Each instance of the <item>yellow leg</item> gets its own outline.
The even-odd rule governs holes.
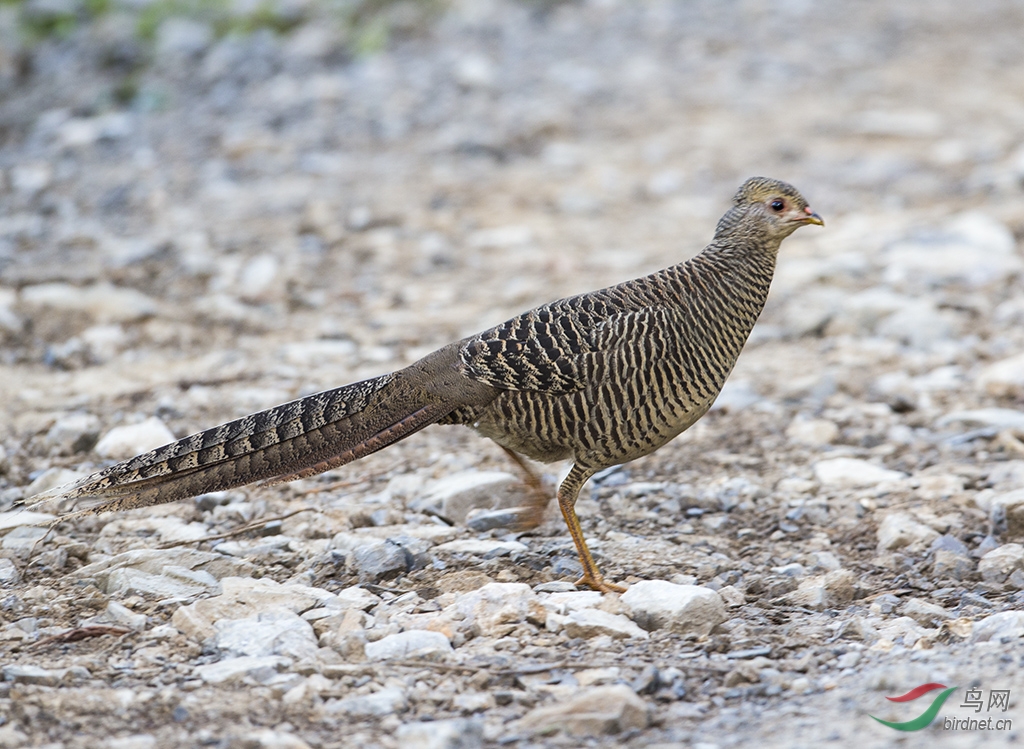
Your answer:
[[[528,489],[528,494],[525,508],[521,512],[513,530],[518,531],[532,530],[541,524],[546,509],[551,497],[545,491],[540,479],[520,455],[504,446],[500,446],[517,468],[524,483]]]
[[[580,585],[587,585],[594,589],[604,593],[626,591],[625,587],[605,581],[596,564],[586,544],[582,530],[574,508],[580,489],[593,474],[575,465],[560,486],[557,495],[559,507],[576,547],[583,570],[583,575],[575,584]]]

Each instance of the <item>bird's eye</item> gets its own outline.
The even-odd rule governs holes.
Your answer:
[[[779,212],[783,210],[785,206],[784,201],[780,199],[776,199],[771,202],[770,206],[774,211]]]

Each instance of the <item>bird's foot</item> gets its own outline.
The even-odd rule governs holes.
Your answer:
[[[624,586],[608,582],[599,573],[596,575],[585,574],[574,584],[578,586],[586,585],[593,589],[603,593],[623,593],[628,589]]]

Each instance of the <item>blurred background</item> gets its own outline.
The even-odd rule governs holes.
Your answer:
[[[69,454],[39,440],[58,414],[86,406],[106,425],[158,415],[179,435],[309,392],[398,367],[445,343],[534,305],[681,262],[706,244],[738,183],[759,173],[792,181],[827,220],[827,228],[799,231],[784,248],[768,308],[721,404],[743,407],[764,398],[798,416],[816,415],[829,398],[888,402],[908,411],[1020,400],[1023,386],[1012,362],[993,374],[990,366],[1023,350],[1020,239],[1024,234],[1024,5],[982,0],[965,13],[960,3],[728,2],[273,0],[30,0],[0,3],[0,394],[7,416],[4,436],[18,466],[9,479],[16,484],[42,469],[31,453]]]
[[[887,402],[922,428],[951,408],[1020,401],[1024,384],[1014,357],[1024,348],[1020,239],[1024,234],[1024,5],[982,0],[965,13],[960,3],[727,2],[275,0],[28,0],[0,3],[0,388],[15,486],[41,470],[39,459],[83,452],[43,439],[60,413],[88,407],[92,430],[157,415],[178,435],[309,392],[404,365],[441,345],[538,303],[623,280],[683,260],[703,247],[740,181],[759,173],[792,181],[827,220],[827,228],[798,232],[784,247],[769,306],[720,404],[807,418],[848,402]],[[839,421],[840,440],[870,446],[889,440],[891,423],[872,436]]]
[[[917,682],[981,683],[976,645],[939,634],[931,613],[975,619],[1020,603],[1024,556],[1016,543],[996,548],[1000,523],[1024,534],[1024,507],[992,498],[1024,484],[1024,4],[1015,0],[879,0],[591,1],[521,0],[0,0],[0,513],[21,497],[169,440],[295,397],[403,366],[435,348],[540,303],[624,280],[687,259],[708,243],[737,186],[752,174],[782,178],[798,186],[827,226],[803,229],[784,243],[769,303],[714,412],[658,453],[623,469],[580,501],[580,515],[607,574],[691,580],[750,596],[708,649],[774,649],[776,669],[723,672],[698,665],[687,678],[695,713],[658,703],[665,740],[750,743],[797,730],[796,710],[809,742],[882,729],[866,713]],[[327,547],[331,535],[435,523],[412,503],[434,481],[462,470],[509,467],[495,447],[463,430],[430,430],[334,474],[342,482],[301,501],[313,481],[65,525],[3,607],[30,624],[0,630],[11,639],[79,621],[89,601],[59,572],[106,555],[228,530],[307,501],[318,515],[286,521],[271,552],[239,545],[261,576],[339,587],[355,580]],[[518,559],[454,563],[529,582],[570,579],[572,546],[556,518]],[[841,570],[851,582],[840,598],[786,599],[803,576]],[[488,735],[503,736],[505,722],[548,696],[543,684],[506,709],[488,712]],[[120,724],[93,720],[85,701],[68,698],[61,721],[110,736]],[[280,702],[239,686],[237,712],[259,724]],[[149,683],[131,670],[127,651],[93,674],[117,686]],[[24,561],[43,531],[5,536],[1,555]],[[169,651],[189,674],[200,645],[180,639]],[[936,607],[912,614],[892,592],[930,597]],[[165,622],[172,609],[134,595],[130,604]],[[560,655],[531,630],[522,635],[524,652]],[[416,710],[433,716],[437,684],[428,678]],[[1009,561],[993,573],[976,559],[996,549]],[[207,690],[210,736],[226,725]],[[133,731],[153,721],[148,703],[137,703]],[[987,675],[1009,673],[993,650]],[[21,572],[8,562],[3,585],[18,583]],[[114,427],[145,426],[113,442]],[[326,726],[323,746],[347,736]],[[67,594],[50,607],[55,580]]]

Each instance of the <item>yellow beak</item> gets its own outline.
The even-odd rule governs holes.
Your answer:
[[[805,207],[804,211],[808,214],[806,217],[802,217],[801,219],[804,223],[824,226],[825,224],[823,219],[809,207]]]

